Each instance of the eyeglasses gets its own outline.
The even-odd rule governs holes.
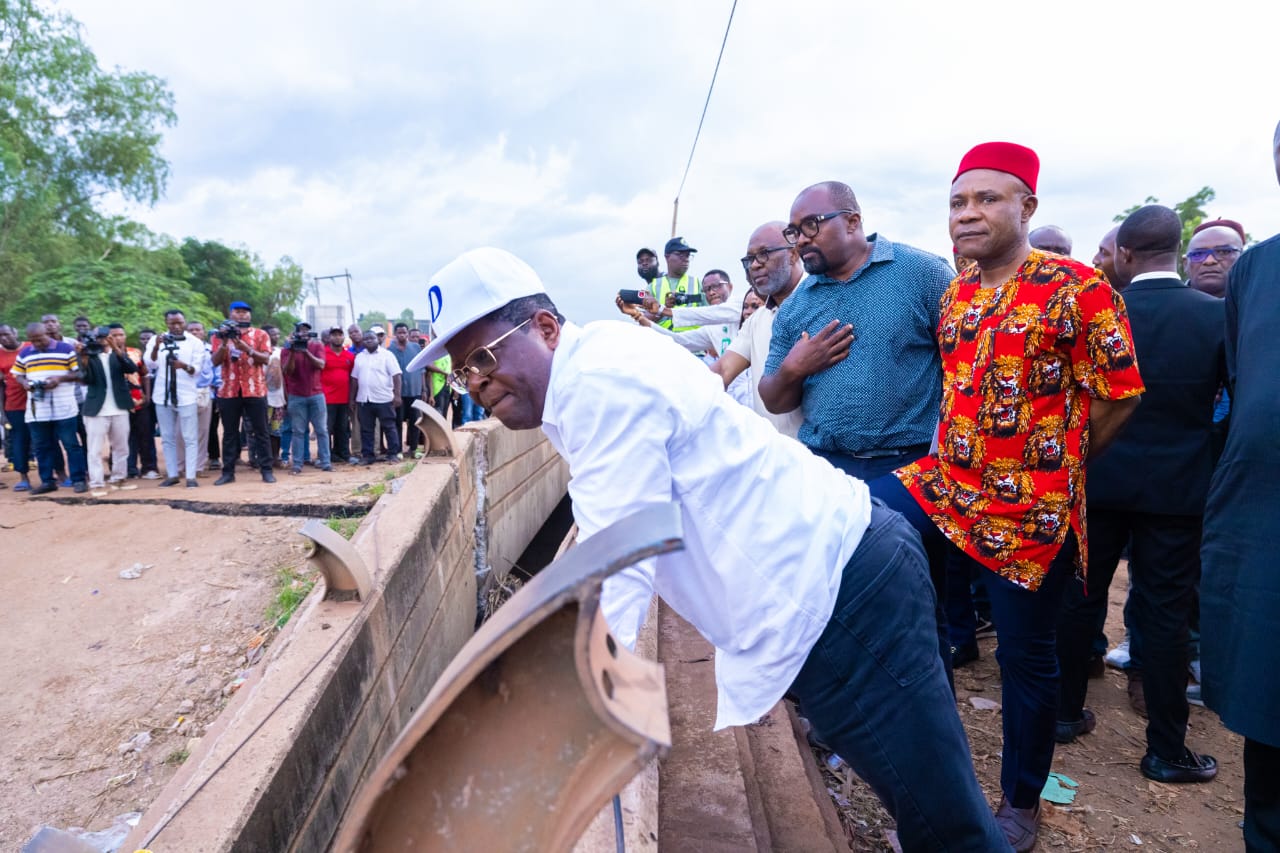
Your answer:
[[[1187,259],[1193,263],[1201,263],[1208,259],[1211,254],[1219,261],[1228,261],[1240,254],[1242,250],[1239,248],[1228,246],[1220,246],[1210,248],[1190,250],[1186,253]]]
[[[793,247],[789,245],[766,248],[753,253],[749,253],[740,259],[744,270],[749,273],[753,262],[757,262],[762,266],[767,265],[770,254],[780,251],[788,250]]]
[[[856,212],[847,208],[846,209],[818,215],[813,215],[803,218],[798,225],[789,225],[783,229],[782,235],[790,245],[794,246],[801,234],[809,238],[817,237],[821,223],[825,221],[844,214],[852,214]]]
[[[449,381],[451,388],[461,394],[468,393],[468,380],[471,374],[482,377],[492,374],[499,365],[493,350],[507,338],[531,322],[532,316],[488,344],[477,348],[467,355],[462,366],[451,371]]]

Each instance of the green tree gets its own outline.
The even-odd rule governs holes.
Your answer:
[[[385,330],[388,326],[388,319],[386,313],[379,311],[371,311],[361,315],[358,321],[362,328],[366,330],[373,325],[381,325]]]
[[[187,282],[162,276],[154,272],[104,261],[81,261],[32,275],[26,295],[8,312],[12,323],[19,329],[46,313],[57,313],[66,320],[82,313],[97,324],[119,322],[124,324],[132,339],[136,340],[136,332],[141,326],[162,327],[165,310],[175,308],[182,309],[188,321],[199,320],[210,326],[220,323],[223,315],[212,307],[202,295],[193,291]]]
[[[281,328],[289,328],[299,319],[293,312],[301,303],[306,283],[302,268],[290,256],[283,256],[274,267],[268,270],[258,261],[255,268],[258,284],[258,303],[252,303],[262,317],[270,317],[272,322]]]
[[[253,265],[253,258],[242,250],[230,247],[216,241],[201,241],[189,236],[180,246],[179,252],[189,271],[188,282],[194,291],[203,295],[212,307],[226,316],[232,301],[243,300],[258,310],[258,277]]]
[[[1177,213],[1182,224],[1181,247],[1185,249],[1196,227],[1209,217],[1204,207],[1215,199],[1216,193],[1212,188],[1206,185],[1186,199],[1173,205],[1172,209]],[[1132,206],[1116,216],[1112,221],[1121,222],[1139,208],[1147,205],[1160,203],[1156,197],[1148,196],[1141,204]],[[1182,259],[1179,257],[1179,273],[1185,276]]]
[[[400,314],[397,322],[403,322],[411,329],[416,328],[416,322],[412,308],[404,308]]]
[[[153,204],[161,197],[168,175],[168,163],[158,154],[162,128],[174,124],[173,97],[162,80],[147,73],[118,70],[102,71],[91,49],[82,41],[80,25],[66,13],[48,10],[35,0],[0,0],[0,183],[0,309],[16,302],[29,275],[86,256],[80,240],[108,241],[121,223],[103,215],[95,205],[105,195],[114,194],[134,202]]]

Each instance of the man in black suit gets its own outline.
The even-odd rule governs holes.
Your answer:
[[[1141,406],[1111,447],[1089,465],[1086,491],[1088,546],[1088,592],[1078,579],[1068,586],[1058,631],[1058,650],[1062,675],[1057,735],[1060,743],[1093,729],[1094,715],[1083,707],[1087,688],[1087,667],[1096,617],[1127,541],[1132,540],[1130,563],[1132,619],[1143,640],[1144,690],[1148,715],[1147,750],[1140,767],[1146,777],[1163,782],[1204,782],[1216,776],[1216,760],[1190,751],[1184,743],[1189,711],[1186,699],[1189,619],[1200,571],[1199,555],[1203,512],[1212,469],[1210,431],[1214,399],[1225,373],[1223,302],[1186,286],[1176,272],[1182,225],[1172,209],[1150,204],[1130,214],[1117,232],[1116,273],[1127,285],[1124,292],[1136,352],[1147,387]]]

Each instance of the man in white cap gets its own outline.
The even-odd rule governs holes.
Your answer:
[[[654,591],[716,646],[717,728],[753,723],[790,689],[823,738],[869,782],[896,820],[903,849],[993,850],[1008,849],[975,778],[968,746],[937,649],[933,592],[920,539],[903,519],[872,500],[864,483],[841,473],[725,394],[722,381],[677,344],[625,323],[600,322],[581,327],[564,321],[531,267],[500,249],[478,249],[459,256],[431,279],[429,298],[438,335],[409,366],[416,370],[448,350],[455,368],[450,379],[511,429],[541,428],[571,467],[570,493],[581,540],[647,506],[675,501],[681,506],[685,549],[624,570],[606,581],[602,602],[606,619],[619,640],[632,646]]]

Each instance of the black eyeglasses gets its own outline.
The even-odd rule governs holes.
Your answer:
[[[750,253],[740,259],[742,265],[745,271],[749,273],[753,262],[758,262],[762,267],[768,263],[770,254],[780,251],[788,250],[793,247],[789,245],[766,248],[753,253]]]
[[[1242,250],[1239,248],[1228,246],[1219,246],[1217,247],[1189,250],[1186,254],[1188,260],[1193,263],[1201,263],[1207,259],[1212,254],[1218,261],[1227,261],[1240,254]]]
[[[461,394],[468,394],[468,380],[470,375],[484,377],[494,372],[499,365],[493,350],[508,337],[528,324],[533,318],[529,318],[486,345],[477,348],[467,355],[462,366],[451,371],[449,381],[451,388]]]
[[[794,246],[802,234],[809,238],[817,237],[822,222],[844,214],[852,214],[856,212],[847,208],[838,211],[817,215],[813,215],[803,218],[798,224],[786,226],[782,231],[782,235],[790,245]]]

